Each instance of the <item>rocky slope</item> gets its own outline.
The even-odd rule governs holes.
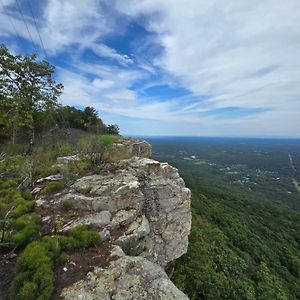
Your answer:
[[[37,202],[44,214],[45,231],[50,229],[54,222],[59,225],[59,229],[62,233],[79,224],[85,224],[98,231],[102,239],[102,243],[94,262],[86,272],[81,271],[89,253],[81,254],[85,257],[66,263],[62,273],[77,272],[81,276],[76,276],[65,285],[61,287],[60,294],[61,299],[188,299],[185,295],[174,286],[166,273],[172,269],[172,263],[187,251],[189,233],[191,226],[190,191],[185,185],[177,170],[166,163],[162,163],[148,158],[151,154],[151,146],[144,141],[132,140],[122,140],[116,147],[126,150],[126,157],[131,157],[106,165],[106,172],[102,175],[91,175],[80,178],[66,190],[49,196],[39,196]],[[62,208],[66,202],[71,207],[67,214]],[[57,176],[46,178],[44,182],[61,179]],[[68,159],[60,159],[60,163],[67,163]]]

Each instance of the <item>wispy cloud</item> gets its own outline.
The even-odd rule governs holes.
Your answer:
[[[150,134],[162,130],[162,134],[183,134],[244,135],[300,135],[296,128],[300,128],[300,29],[298,25],[300,17],[300,2],[296,0],[281,2],[276,0],[252,1],[156,0],[98,0],[76,1],[43,0],[35,7],[39,29],[51,61],[58,66],[58,78],[65,86],[63,102],[74,105],[92,105],[112,118],[118,119],[127,133],[140,133],[138,128],[148,128]],[[21,38],[30,46],[30,41],[21,17],[12,0],[3,0],[6,12],[0,7],[0,36],[12,48],[22,50],[24,46],[18,40],[6,14],[10,16]],[[22,1],[23,12],[36,45],[40,45],[32,17]],[[136,127],[137,122],[144,124]]]

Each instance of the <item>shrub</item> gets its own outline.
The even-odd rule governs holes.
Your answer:
[[[73,204],[71,200],[66,200],[62,202],[62,207],[66,210],[68,210],[72,208]]]
[[[80,247],[90,247],[92,246],[99,245],[101,240],[100,237],[100,236],[97,232],[93,231],[89,231],[85,225],[80,225],[76,227],[71,229],[70,229],[68,233],[69,237],[74,238],[77,242],[77,246]]]
[[[31,224],[27,225],[21,230],[13,235],[13,240],[16,244],[18,246],[24,246],[31,242],[39,237],[39,234],[40,226],[39,226],[35,224]]]
[[[6,180],[0,180],[0,220],[1,242],[8,244],[15,243],[15,246],[24,246],[35,239],[39,237],[39,228],[40,218],[37,214],[33,212],[35,204],[34,201],[24,199],[21,193],[16,189],[16,185],[12,181]],[[26,197],[27,199],[30,197]]]
[[[62,188],[62,184],[61,183],[57,181],[54,181],[49,183],[42,189],[41,193],[44,194],[48,194],[48,193],[56,191]]]
[[[29,300],[36,299],[45,300],[50,298],[53,290],[53,284],[54,280],[53,267],[55,263],[61,264],[67,260],[67,254],[63,251],[70,251],[78,248],[94,246],[100,244],[100,237],[98,233],[93,231],[89,231],[86,226],[77,226],[69,231],[68,236],[63,236],[59,235],[55,237],[45,236],[39,241],[31,242],[17,259],[16,271],[16,275],[12,283],[11,288],[12,299],[21,300]]]
[[[11,290],[13,299],[27,300],[38,299],[49,299],[53,290],[53,272],[52,267],[53,263],[49,254],[49,252],[43,243],[44,242],[34,242],[29,244],[23,252],[18,258],[17,263],[16,270],[17,274],[12,283]]]

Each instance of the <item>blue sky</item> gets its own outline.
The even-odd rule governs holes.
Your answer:
[[[40,58],[44,60],[45,56],[35,25],[36,21],[48,59],[56,66],[56,78],[66,86],[60,101],[64,104],[73,105],[77,107],[94,106],[105,122],[119,124],[124,135],[167,135],[300,137],[300,1],[256,0],[251,1],[241,0],[214,1],[194,0],[181,1],[177,0],[39,0],[0,0],[0,41],[4,43],[15,53],[30,53],[37,49]],[[18,2],[31,36],[29,35],[17,4]],[[31,15],[30,3],[35,17]]]

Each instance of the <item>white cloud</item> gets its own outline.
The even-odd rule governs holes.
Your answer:
[[[84,1],[66,0],[49,0],[43,5],[43,13],[37,21],[47,50],[54,59],[56,54],[65,54],[73,71],[59,68],[59,78],[65,85],[63,100],[70,105],[91,105],[103,111],[128,117],[163,121],[172,123],[178,131],[189,130],[188,124],[196,124],[193,134],[219,134],[258,134],[299,135],[297,128],[300,128],[300,28],[298,24],[300,17],[300,0],[290,0],[282,2],[277,0],[251,1],[241,0],[213,1],[195,0],[182,1],[176,0],[88,0]],[[118,23],[123,18],[130,25],[130,21],[138,22],[153,34],[148,38],[134,39],[135,52],[129,56],[108,46],[103,41],[111,35],[117,35],[126,29]],[[155,98],[147,97],[147,88],[166,83],[189,90],[192,95],[161,100],[157,94]],[[228,107],[239,107],[245,109],[261,108],[265,112],[245,117],[227,115],[227,119],[210,113],[214,110]],[[29,40],[28,34],[19,13],[13,7],[16,3],[12,0],[3,0],[20,36]],[[0,5],[0,36],[9,37],[16,35]],[[26,19],[35,43],[39,44],[33,21],[28,14]],[[84,57],[85,50],[90,50],[103,59],[92,62]],[[148,51],[157,47],[161,47],[163,51]],[[139,81],[144,81],[144,85],[134,85]],[[15,40],[9,47],[17,45]]]
[[[215,1],[193,0],[186,1],[168,0],[147,0],[141,1],[133,0],[131,1],[118,1],[118,9],[132,18],[138,20],[139,15],[148,16],[148,20],[144,24],[148,29],[157,34],[157,39],[163,47],[163,54],[156,59],[156,64],[162,67],[177,79],[178,84],[187,88],[196,96],[205,97],[205,101],[198,101],[190,108],[190,112],[201,111],[203,107],[218,108],[226,107],[261,108],[273,110],[275,112],[257,116],[256,121],[260,122],[264,115],[269,122],[267,126],[274,126],[282,121],[287,123],[285,128],[289,127],[292,131],[295,125],[300,125],[300,29],[299,25],[300,15],[300,2],[296,0],[281,2],[276,0],[256,1]],[[290,114],[297,114],[298,118],[289,119]],[[249,124],[249,120],[244,120],[245,125]],[[217,121],[222,124],[224,119]]]
[[[115,49],[111,48],[104,44],[94,44],[92,47],[92,49],[96,54],[100,56],[109,58],[115,60],[121,64],[124,65],[132,64],[133,62],[133,61],[130,57],[126,55],[122,55],[118,53]]]

